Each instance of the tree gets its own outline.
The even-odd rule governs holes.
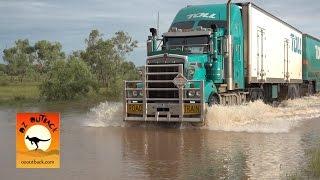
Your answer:
[[[104,40],[101,33],[97,30],[92,30],[89,36],[86,40],[87,47],[86,50],[81,53],[81,58],[89,64],[93,71],[97,76],[100,83],[108,87],[112,84],[114,80],[122,70],[121,69],[126,55],[132,51],[137,45],[137,41],[136,41],[126,33],[122,31],[116,32],[114,37]]]
[[[98,90],[98,85],[95,76],[91,73],[90,68],[86,63],[77,57],[70,56],[67,61],[62,60],[58,60],[53,62],[52,67],[48,74],[48,78],[39,86],[41,96],[49,100],[66,100],[73,99],[78,96],[82,96],[86,95],[89,91],[93,90],[97,92]]]
[[[26,74],[27,70],[33,62],[34,61],[34,57],[33,55],[34,49],[29,43],[28,39],[27,39],[22,40],[20,39],[15,42],[15,44],[12,48],[6,49],[3,50],[4,55],[3,57],[4,61],[8,63],[7,68],[8,74],[12,76],[11,77],[15,76],[19,76],[20,81],[21,83]]]
[[[131,37],[128,33],[121,31],[116,32],[114,36],[109,39],[103,39],[102,34],[97,30],[92,30],[85,42],[87,46],[85,50],[80,53],[81,58],[90,66],[93,72],[97,77],[100,83],[107,88],[106,92],[107,96],[116,99],[120,97],[122,92],[123,84],[123,80],[128,79],[139,79],[139,74],[134,64],[130,62],[125,61],[126,55],[133,51],[133,50],[137,45],[138,42]]]
[[[122,61],[124,62],[121,62],[118,68],[117,73],[114,74],[110,80],[111,84],[112,84],[112,88],[107,88],[106,93],[107,97],[111,97],[114,99],[120,99],[123,95],[123,81],[126,80],[136,80],[140,78],[140,76],[138,70],[135,66],[134,63],[126,61]]]
[[[0,74],[5,74],[6,72],[7,66],[4,64],[0,63]]]
[[[65,59],[65,54],[66,53],[62,52],[62,45],[58,42],[50,42],[46,40],[42,40],[37,42],[36,42],[34,46],[35,52],[36,61],[37,65],[37,71],[41,73],[44,73],[48,71],[51,67],[54,61],[58,60]]]
[[[109,73],[113,72],[115,65],[114,61],[117,59],[117,54],[115,50],[114,51],[114,46],[111,40],[107,39],[108,40],[103,40],[102,38],[102,34],[97,30],[92,30],[89,36],[86,40],[87,47],[85,51],[81,53],[81,56],[83,60],[89,64],[94,73],[97,77],[101,84],[108,86],[108,80],[111,74]]]
[[[88,47],[92,47],[92,46],[96,45],[99,40],[102,40],[102,34],[96,29],[95,29],[91,31],[89,35],[89,36],[85,41]]]
[[[138,41],[134,40],[133,39],[127,32],[119,31],[115,33],[115,37],[112,37],[111,39],[114,45],[116,50],[120,55],[122,57],[123,57],[127,54],[133,51],[133,49],[137,47]]]

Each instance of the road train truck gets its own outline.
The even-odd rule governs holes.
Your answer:
[[[160,39],[156,28],[150,28],[150,35],[147,41],[147,59],[141,74],[141,81],[124,81],[124,121],[155,121],[178,122],[204,122],[206,114],[206,108],[215,104],[228,105],[236,105],[244,102],[261,99],[267,102],[277,101],[288,98],[294,98],[320,91],[320,41],[314,37],[304,34],[299,30],[276,17],[252,3],[233,3],[229,1],[225,4],[195,5],[188,6],[180,10],[175,17],[168,31],[164,33]]]

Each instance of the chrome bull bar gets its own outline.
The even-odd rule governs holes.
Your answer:
[[[200,122],[204,121],[205,113],[204,88],[204,81],[198,80],[187,80],[186,84],[180,88],[176,87],[152,87],[148,86],[148,83],[173,83],[173,79],[169,80],[149,80],[148,75],[154,75],[183,74],[183,64],[163,64],[159,65],[145,65],[141,81],[124,81],[124,94],[123,105],[124,121],[150,121],[181,122]],[[176,66],[180,70],[177,72],[149,72],[147,67],[159,67],[157,66],[166,67],[171,67]],[[157,97],[150,97],[149,94],[150,91],[156,92],[160,94],[164,92],[178,91],[178,97],[169,98]],[[194,96],[190,96],[189,90],[194,92]]]

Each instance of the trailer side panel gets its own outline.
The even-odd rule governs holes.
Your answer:
[[[247,49],[245,55],[247,84],[256,83],[302,83],[302,33],[298,30],[286,23],[265,11],[251,3],[248,3],[243,6],[243,16],[245,27],[246,36],[245,41]]]

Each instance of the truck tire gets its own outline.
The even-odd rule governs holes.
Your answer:
[[[257,89],[252,90],[249,94],[250,96],[250,101],[253,102],[259,100],[264,100],[264,98],[263,91],[259,89],[259,90]]]
[[[263,91],[259,91],[258,94],[257,100],[264,100],[264,98]]]
[[[314,86],[312,82],[309,82],[308,87],[308,96],[312,96],[314,93]]]
[[[289,85],[288,90],[288,99],[291,99],[292,100],[300,97],[300,93],[299,86],[294,84],[293,85]]]

